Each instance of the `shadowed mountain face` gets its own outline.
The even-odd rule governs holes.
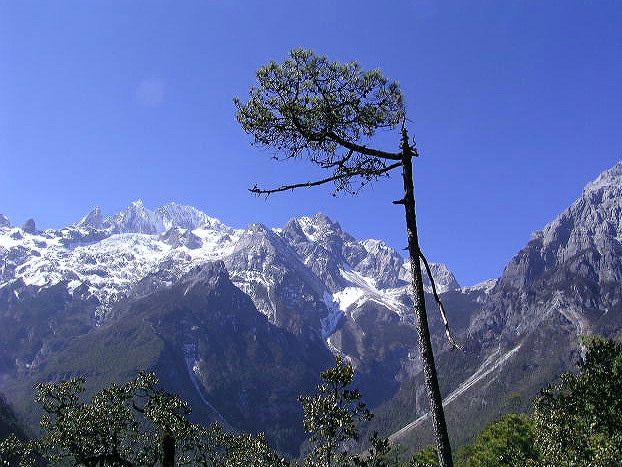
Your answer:
[[[300,408],[295,398],[301,390],[311,391],[317,381],[319,372],[332,363],[332,356],[321,342],[309,341],[271,324],[255,307],[249,297],[233,285],[222,262],[202,264],[188,272],[173,286],[136,300],[122,303],[115,311],[117,318],[88,332],[75,335],[55,351],[51,351],[36,363],[36,370],[24,371],[17,380],[7,381],[5,387],[18,407],[26,410],[29,401],[18,394],[29,395],[29,389],[36,380],[55,380],[84,374],[93,388],[112,382],[126,380],[142,369],[154,370],[159,374],[165,386],[191,402],[195,419],[204,422],[214,418],[235,429],[254,432],[263,431],[282,449],[295,452],[303,437]]]
[[[294,453],[303,437],[300,408],[295,395],[313,390],[322,369],[332,365],[332,354],[343,353],[358,367],[358,384],[369,403],[380,406],[375,428],[411,445],[425,444],[430,440],[409,283],[409,266],[402,256],[379,240],[356,240],[323,214],[293,219],[281,230],[253,223],[243,230],[229,227],[192,207],[170,204],[152,212],[137,201],[122,212],[105,218],[98,207],[77,223],[64,229],[40,231],[33,226],[13,227],[6,217],[0,215],[0,388],[20,416],[35,424],[30,392],[33,382],[85,374],[94,389],[133,377],[139,369],[157,370],[165,387],[191,401],[196,421],[219,420],[235,430],[264,431],[279,448]],[[500,279],[463,289],[444,265],[431,265],[457,339],[464,343],[465,352],[449,351],[435,303],[428,297],[428,313],[453,442],[464,442],[490,419],[508,411],[526,410],[537,391],[564,371],[572,369],[579,354],[579,333],[619,334],[622,312],[622,164],[618,164],[586,187],[581,198],[533,238],[508,265]]]
[[[13,411],[6,401],[4,397],[0,395],[0,439],[4,439],[11,434],[14,434],[20,438],[24,439],[25,435],[23,429],[20,425]]]
[[[447,411],[453,439],[458,443],[466,441],[487,421],[509,411],[529,410],[534,395],[563,372],[574,370],[581,351],[579,341],[580,334],[600,334],[610,337],[619,337],[622,325],[622,162],[586,186],[580,198],[541,231],[510,261],[502,276],[480,300],[480,309],[474,311],[461,339],[465,344],[465,353],[439,349],[438,365],[447,399]],[[402,385],[400,392],[383,407],[384,420],[379,423],[388,427],[387,431],[394,432],[408,425],[425,412],[425,399],[416,378]],[[425,419],[396,434],[395,439],[424,443],[431,439]],[[405,404],[412,408],[411,414],[403,416]],[[463,289],[463,296],[469,294],[468,289]]]

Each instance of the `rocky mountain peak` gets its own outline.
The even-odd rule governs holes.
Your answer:
[[[209,216],[195,207],[172,202],[157,209],[155,215],[160,218],[165,228],[178,227],[185,229],[192,230],[202,227],[206,227],[219,230],[229,229],[218,220]]]
[[[585,313],[589,310],[599,313],[605,313],[619,302],[619,285],[622,281],[622,163],[618,163],[585,187],[580,198],[541,231],[510,261],[490,296],[488,310],[502,326],[509,320],[513,323],[524,322],[536,327],[546,317],[546,313],[524,316],[525,310],[537,310],[540,303],[547,303],[552,290],[556,290],[558,300]]]
[[[297,218],[289,222],[294,222],[304,234],[308,241],[324,244],[337,241],[353,241],[354,239],[348,234],[344,232],[338,222],[333,222],[327,215],[318,213],[310,217],[303,217]]]
[[[25,221],[20,228],[26,233],[35,234],[37,231],[35,223],[35,221],[31,218]]]
[[[91,227],[95,229],[103,229],[103,219],[100,207],[96,207],[91,211],[79,221],[76,225],[76,227]]]
[[[9,219],[6,215],[2,214],[0,214],[0,228],[5,227],[11,227],[11,224]]]
[[[133,202],[125,209],[119,213],[108,218],[103,222],[106,227],[111,226],[116,233],[130,233],[159,234],[165,230],[163,223],[156,214],[145,207],[143,201],[139,199]]]
[[[350,235],[343,231],[339,223],[333,221],[328,217],[320,212],[310,217],[305,216],[291,220],[284,229],[282,233],[289,242],[295,244],[302,256],[309,256],[301,251],[311,248],[315,249],[318,254],[322,250],[327,254],[335,257],[338,262],[346,261],[344,254],[349,245],[355,244],[356,240]]]
[[[125,209],[119,213],[105,219],[102,224],[102,228],[111,228],[114,233],[139,233],[156,235],[161,234],[175,227],[188,230],[194,230],[198,228],[204,228],[229,232],[233,230],[218,220],[209,216],[195,207],[172,202],[153,211],[145,207],[142,199],[133,202]],[[93,222],[95,211],[87,216],[89,222]]]
[[[589,183],[584,189],[581,197],[553,221],[544,228],[541,235],[543,247],[550,250],[555,250],[556,260],[563,260],[587,248],[600,244],[622,239],[622,161],[610,169],[604,172],[595,180]]]
[[[263,224],[259,223],[253,223],[248,225],[247,229],[241,235],[234,248],[234,254],[229,265],[236,270],[262,270],[270,267],[273,261],[291,261],[294,253],[282,237]]]
[[[454,275],[449,268],[445,264],[439,263],[431,263],[430,268],[439,293],[460,289],[460,285]],[[427,284],[427,279],[423,282]]]
[[[596,191],[605,188],[615,188],[619,189],[622,185],[622,160],[610,169],[603,172],[593,181],[586,186],[584,190],[584,194],[590,192]]]

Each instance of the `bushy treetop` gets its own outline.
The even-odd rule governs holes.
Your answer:
[[[400,154],[369,148],[364,144],[379,129],[392,129],[403,122],[405,115],[403,96],[397,82],[389,82],[379,70],[364,71],[356,61],[344,64],[332,61],[309,50],[294,49],[282,63],[271,62],[257,70],[258,85],[250,87],[248,102],[244,103],[238,98],[234,100],[238,110],[237,117],[244,130],[254,136],[254,144],[273,148],[276,152],[275,158],[295,158],[303,156],[323,168],[332,170],[333,177],[337,177],[337,190],[349,190],[350,177],[361,176],[364,183],[373,179],[387,170],[387,160],[401,160]]]

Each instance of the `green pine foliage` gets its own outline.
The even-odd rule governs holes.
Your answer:
[[[457,454],[457,464],[464,467],[508,467],[532,465],[540,457],[534,444],[534,424],[530,417],[526,415],[509,414],[489,424],[478,434],[474,443],[461,449]]]
[[[410,461],[407,465],[407,467],[435,467],[439,466],[437,449],[431,446],[414,453]]]
[[[600,338],[589,338],[585,340],[585,357],[579,363],[579,373],[567,373],[561,376],[561,382],[544,390],[536,402],[533,414],[536,430],[536,444],[542,456],[543,464],[561,467],[600,467],[622,465],[622,345],[614,341]]]
[[[253,465],[260,467],[285,467],[289,464],[271,449],[263,436],[227,434],[218,424],[208,428],[189,423],[187,416],[190,412],[188,405],[177,396],[160,389],[156,374],[140,372],[134,379],[122,384],[113,384],[96,393],[90,400],[84,401],[85,378],[74,378],[56,383],[38,384],[35,389],[35,399],[45,412],[41,420],[42,437],[22,442],[13,434],[0,443],[0,466],[33,467],[43,460],[53,466],[69,465],[82,467],[113,466],[137,467],[141,466],[172,465],[237,467]]]
[[[257,85],[250,88],[248,101],[244,103],[238,98],[233,99],[237,108],[237,118],[245,132],[254,136],[254,144],[276,150],[275,158],[308,158],[311,162],[334,173],[335,191],[356,192],[359,188],[350,186],[352,179],[359,176],[362,185],[375,180],[388,170],[383,152],[372,150],[364,145],[378,130],[395,128],[405,119],[404,99],[398,83],[387,80],[378,69],[365,72],[357,62],[341,63],[332,61],[309,50],[298,48],[290,52],[289,57],[281,63],[271,62],[257,70]]]
[[[324,382],[317,386],[317,392],[313,395],[303,395],[298,398],[304,409],[304,428],[311,436],[309,442],[311,448],[304,458],[305,467],[343,467],[347,466],[374,467],[383,467],[392,465],[391,450],[388,440],[382,439],[375,432],[369,440],[370,448],[365,455],[359,456],[353,453],[353,448],[360,440],[360,430],[362,424],[371,420],[373,415],[362,401],[360,391],[350,388],[356,372],[351,362],[346,362],[342,356],[336,356],[336,366],[320,373]]]
[[[178,448],[180,452],[176,465],[181,466],[223,467],[248,466],[273,467],[289,467],[289,462],[272,450],[263,434],[256,436],[248,434],[234,434],[226,431],[217,422],[207,428],[197,425],[192,426],[189,435],[180,442]]]

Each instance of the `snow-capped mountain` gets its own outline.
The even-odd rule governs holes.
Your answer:
[[[0,235],[0,287],[19,278],[27,285],[48,287],[64,281],[69,292],[86,288],[99,301],[98,318],[104,315],[114,303],[128,297],[148,276],[152,281],[150,292],[161,286],[170,286],[175,280],[193,267],[206,261],[225,260],[235,284],[251,295],[258,309],[274,320],[280,300],[270,286],[283,287],[284,273],[278,276],[276,263],[281,262],[283,270],[294,269],[297,277],[306,276],[310,289],[306,292],[290,291],[290,299],[298,299],[311,292],[311,300],[320,303],[337,303],[344,312],[343,295],[371,296],[392,303],[395,293],[387,289],[407,286],[407,264],[398,253],[379,240],[357,241],[324,215],[294,219],[283,229],[270,229],[259,224],[252,224],[245,230],[232,228],[192,207],[171,203],[151,212],[140,200],[132,203],[120,213],[104,218],[98,206],[75,224],[59,230],[37,231],[32,221],[27,227],[13,228],[4,215]],[[443,265],[435,265],[442,291],[459,288],[457,282]],[[325,318],[326,310],[318,312]]]
[[[256,426],[239,419],[248,400],[259,397],[260,386],[246,378],[246,396],[232,405],[221,395],[227,393],[226,386],[214,385],[213,374],[230,383],[235,375],[205,353],[212,343],[226,336],[213,334],[221,325],[206,324],[203,307],[210,306],[210,316],[222,316],[226,325],[241,331],[242,321],[249,322],[248,337],[229,335],[236,355],[248,354],[252,342],[270,342],[267,360],[277,370],[301,375],[298,380],[292,379],[291,391],[272,395],[268,412],[279,405],[297,414],[294,389],[307,380],[310,390],[313,376],[330,363],[329,353],[345,353],[358,365],[363,385],[370,388],[371,398],[378,402],[394,392],[406,367],[411,367],[417,341],[411,317],[407,262],[394,250],[379,240],[358,241],[323,214],[293,219],[284,227],[272,229],[260,224],[251,224],[245,229],[232,228],[192,207],[172,203],[152,211],[138,200],[119,213],[105,217],[97,207],[76,223],[61,229],[38,230],[33,220],[15,228],[4,216],[0,232],[0,326],[11,333],[0,332],[0,380],[10,381],[8,393],[24,393],[10,385],[31,384],[30,378],[72,374],[93,363],[78,364],[74,361],[95,358],[79,346],[99,348],[102,338],[116,328],[121,342],[110,341],[110,349],[125,345],[129,367],[151,366],[171,368],[165,361],[182,359],[189,382],[179,390],[205,406],[205,412],[235,426]],[[433,265],[441,290],[458,289],[456,280],[443,265]],[[166,344],[163,349],[145,330],[128,330],[141,315]],[[154,321],[149,317],[147,305],[167,317]],[[119,377],[119,370],[104,365],[109,378]],[[165,323],[174,316],[179,316],[180,324],[169,328]],[[148,351],[135,342],[135,334],[148,343]],[[298,346],[300,358],[309,360],[304,366],[293,357]],[[202,295],[223,297],[204,302]],[[207,277],[210,273],[220,278],[215,283]],[[250,311],[242,296],[253,305]],[[292,403],[283,400],[287,392]]]
[[[170,389],[197,403],[197,417],[216,418],[235,428],[262,429],[269,419],[268,437],[294,453],[304,433],[291,431],[300,414],[294,395],[311,390],[318,371],[330,364],[330,354],[343,353],[357,366],[359,386],[370,404],[379,406],[376,427],[397,441],[426,443],[426,401],[412,312],[408,261],[381,240],[357,240],[324,214],[295,218],[279,229],[251,223],[246,229],[234,229],[192,207],[172,203],[152,211],[138,200],[121,212],[105,217],[98,207],[71,226],[57,230],[40,230],[32,219],[17,227],[0,214],[0,388],[21,416],[29,416],[30,407],[24,398],[34,382],[87,373],[99,385],[133,376],[137,369],[157,369]],[[578,334],[620,335],[622,318],[622,162],[585,187],[580,199],[543,229],[511,261],[500,278],[462,289],[445,265],[430,264],[456,339],[464,345],[465,352],[450,351],[433,298],[428,294],[428,315],[452,439],[462,443],[488,421],[506,412],[528,410],[533,395],[562,372],[571,370],[581,351]],[[263,403],[260,411],[248,409]]]
[[[239,233],[192,207],[171,203],[153,212],[145,208],[141,201],[136,201],[119,214],[103,219],[99,208],[95,208],[80,221],[64,229],[39,231],[31,229],[4,227],[0,230],[0,287],[19,278],[27,285],[49,287],[64,282],[70,294],[77,288],[86,289],[100,302],[98,316],[105,314],[112,304],[127,297],[133,287],[146,277],[158,272],[169,278],[160,285],[168,285],[194,266],[203,262],[217,260],[231,253],[235,238]]]

